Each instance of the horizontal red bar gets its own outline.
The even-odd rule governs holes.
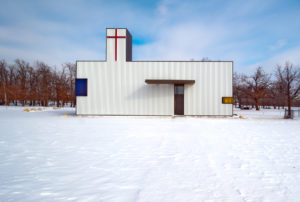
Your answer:
[[[116,36],[118,37],[114,36],[107,36],[107,38],[127,38],[124,36]]]

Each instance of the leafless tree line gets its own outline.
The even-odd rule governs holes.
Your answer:
[[[300,106],[300,69],[293,66],[293,64],[286,62],[284,66],[277,65],[276,69],[273,74],[269,74],[264,72],[262,67],[258,67],[255,72],[251,75],[240,74],[234,73],[233,88],[234,95],[235,101],[235,105],[241,108],[246,105],[247,106],[255,106],[256,110],[260,110],[260,107],[273,106],[274,108],[278,108],[287,106],[288,110],[288,117],[291,117],[291,106]]]
[[[33,65],[23,60],[17,59],[13,64],[9,64],[4,60],[0,60],[0,104],[5,105],[18,105],[43,106],[56,105],[57,107],[64,106],[67,102],[71,106],[75,106],[76,102],[75,95],[75,75],[76,69],[75,64],[69,63],[63,64],[59,70],[48,65],[43,62],[37,62]]]
[[[65,106],[65,103],[69,103],[72,107],[76,105],[75,90],[75,76],[76,68],[75,64],[69,63],[63,64],[59,70],[48,65],[43,62],[37,62],[33,65],[23,60],[18,59],[12,64],[7,64],[5,60],[0,60],[0,104],[5,105],[14,105],[47,106],[50,104],[58,106]],[[235,105],[241,108],[244,106],[255,106],[257,111],[261,107],[272,106],[278,108],[287,106],[289,110],[289,115],[292,106],[300,106],[300,69],[295,67],[287,61],[284,66],[278,65],[273,74],[265,73],[262,67],[258,67],[252,75],[234,73],[233,86],[233,92],[235,100]]]

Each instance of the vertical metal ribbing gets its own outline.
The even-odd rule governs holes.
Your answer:
[[[215,86],[217,87],[216,92],[216,97],[217,101],[216,99],[217,104],[216,109],[216,114],[221,114],[220,111],[220,104],[221,100],[220,89],[220,71],[217,71],[221,68],[219,64],[216,64],[216,75],[215,73],[216,77]]]
[[[191,115],[230,115],[232,107],[221,103],[221,96],[232,96],[232,80],[231,76],[232,72],[232,62],[218,62],[214,63],[210,62],[177,62],[136,62],[118,63],[114,62],[78,62],[77,78],[88,78],[88,97],[77,97],[77,114],[89,114],[136,115],[164,115],[173,114],[174,98],[173,85],[149,85],[145,84],[144,79],[195,79],[196,83],[192,86],[185,86],[185,113]]]
[[[202,99],[204,100],[203,111],[203,115],[207,114],[207,101],[208,97],[207,93],[208,85],[208,64],[209,63],[205,62],[204,67],[203,83],[203,87],[202,88],[203,92],[203,96]]]

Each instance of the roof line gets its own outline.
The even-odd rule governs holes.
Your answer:
[[[202,63],[207,62],[235,62],[231,60],[225,61],[227,60],[223,60],[207,61],[200,61],[202,60],[196,61],[191,61],[187,60],[183,61],[185,60],[178,61],[174,60],[175,61],[155,60],[137,60],[133,61],[124,61],[127,62],[204,62]],[[76,60],[76,62],[108,62],[105,60]]]

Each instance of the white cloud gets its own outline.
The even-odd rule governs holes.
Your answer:
[[[276,43],[276,44],[269,46],[269,48],[272,52],[273,51],[280,49],[286,45],[287,45],[287,44],[286,40],[280,39],[282,40],[278,40]]]
[[[272,27],[273,23],[267,20],[271,18],[262,18],[258,20],[260,14],[264,13],[265,9],[271,6],[269,0],[262,2],[258,0],[248,2],[228,1],[197,1],[193,2],[165,0],[159,1],[155,8],[148,9],[131,2],[102,2],[96,5],[79,0],[70,2],[42,1],[39,5],[54,15],[53,19],[39,16],[38,8],[26,9],[27,3],[18,2],[23,9],[17,9],[12,18],[18,19],[15,23],[0,26],[0,55],[6,59],[10,58],[14,59],[19,57],[29,61],[38,59],[53,64],[59,64],[68,61],[72,62],[78,59],[85,59],[100,60],[105,58],[105,27],[128,27],[134,38],[138,37],[151,38],[146,44],[134,46],[133,58],[140,60],[200,60],[204,57],[214,60],[234,60],[236,70],[246,71],[259,64],[270,66],[276,61],[282,62],[282,58],[294,57],[289,60],[297,61],[294,51],[278,54],[263,61],[260,59],[265,57],[265,52],[280,52],[287,45],[287,41],[291,44],[295,42],[283,35],[279,37],[274,36],[276,25],[273,31],[263,30],[263,26]],[[266,42],[266,35],[273,38]]]
[[[145,59],[144,57],[148,57],[146,59],[175,60],[188,60],[192,59],[199,60],[205,57],[215,57],[219,54],[218,46],[220,45],[220,41],[223,41],[228,35],[228,30],[221,26],[206,25],[202,25],[198,22],[194,22],[192,23],[188,23],[176,24],[160,30],[157,34],[157,40],[152,43],[136,47],[133,54],[138,56],[136,57],[141,60]],[[210,54],[215,53],[212,55]]]
[[[0,43],[4,43],[0,47],[0,51],[1,59],[5,59],[9,62],[13,62],[17,57],[28,61],[32,63],[37,60],[43,61],[49,64],[58,66],[63,63],[68,62],[74,62],[80,59],[104,59],[105,55],[101,51],[100,47],[105,47],[105,40],[98,39],[98,40],[93,39],[88,40],[94,45],[90,47],[90,44],[74,43],[74,41],[68,39],[66,35],[57,35],[58,30],[67,32],[68,28],[64,28],[59,24],[52,23],[51,26],[45,22],[46,28],[42,26],[38,26],[34,29],[30,29],[30,27],[22,27],[18,26],[6,27],[0,27]],[[36,25],[43,22],[31,22]],[[99,46],[99,50],[95,49]]]
[[[168,10],[167,5],[163,4],[159,4],[157,8],[158,11],[160,15],[167,15],[168,14]]]
[[[272,57],[268,58],[268,59],[249,66],[244,69],[248,72],[251,72],[256,68],[259,66],[262,66],[266,72],[267,72],[271,73],[275,69],[277,64],[281,65],[288,61],[295,65],[296,67],[300,67],[300,47],[296,47],[275,55]]]

